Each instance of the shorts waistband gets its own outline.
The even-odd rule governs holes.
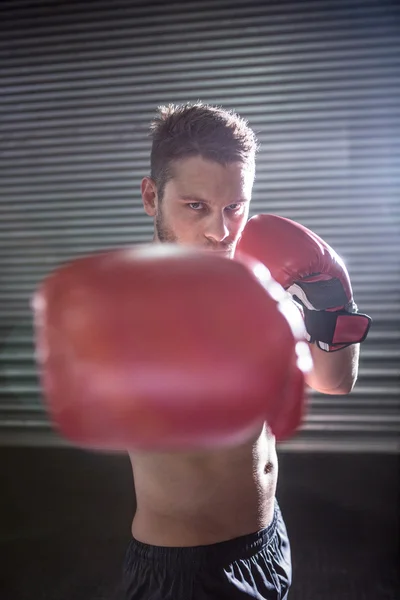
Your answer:
[[[276,534],[278,520],[280,516],[279,504],[275,502],[274,516],[271,522],[267,527],[256,532],[225,541],[209,545],[182,547],[170,547],[150,545],[139,541],[133,538],[130,543],[128,554],[131,559],[142,559],[150,561],[167,562],[175,565],[180,564],[195,563],[198,565],[204,563],[214,563],[229,562],[238,558],[238,556],[243,559],[252,557],[269,544]]]

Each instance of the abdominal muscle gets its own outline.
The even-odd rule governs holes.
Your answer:
[[[269,525],[273,518],[278,469],[275,440],[265,426],[257,437],[245,444],[234,448],[195,453],[131,453],[130,458],[134,477],[137,507],[132,526],[132,534],[135,539],[147,544],[163,546],[191,546],[213,544],[255,532]]]

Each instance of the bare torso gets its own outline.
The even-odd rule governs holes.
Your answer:
[[[180,453],[130,453],[135,485],[137,508],[132,527],[132,535],[143,543],[162,546],[190,546],[212,544],[255,532],[267,526],[273,517],[278,468],[274,437],[264,428],[256,438],[239,447],[208,452],[186,454]]]

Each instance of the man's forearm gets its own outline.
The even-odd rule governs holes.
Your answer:
[[[358,373],[359,353],[359,344],[354,344],[336,352],[325,352],[317,347],[315,344],[311,344],[310,348],[314,364],[314,368],[307,378],[307,384],[317,391],[327,394],[347,394],[351,392],[356,382]]]

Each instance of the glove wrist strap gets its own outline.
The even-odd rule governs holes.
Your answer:
[[[350,345],[363,342],[367,336],[371,322],[371,318],[365,314],[343,310],[336,311],[316,310],[311,310],[303,306],[304,312],[305,325],[310,338],[310,343],[316,343],[320,349],[327,351],[333,351],[338,350]]]

